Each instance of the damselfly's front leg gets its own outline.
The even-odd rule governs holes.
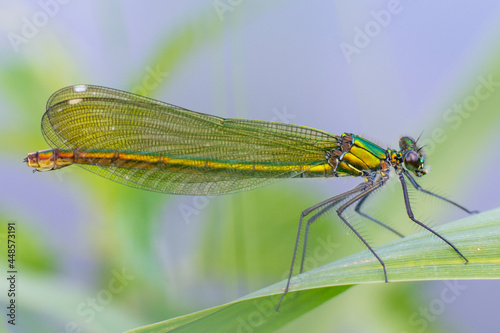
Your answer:
[[[399,175],[399,179],[401,183],[403,191],[404,196],[404,200],[407,214],[411,220],[420,226],[429,231],[438,237],[454,249],[456,253],[460,255],[465,261],[466,264],[468,261],[468,259],[449,241],[431,228],[416,219],[415,218],[411,208],[408,191],[404,177],[402,172]],[[454,203],[437,195],[434,196],[441,198],[446,201]],[[455,204],[458,207],[463,209],[467,211],[466,209],[460,206]],[[406,175],[411,179],[412,179],[410,175]]]
[[[476,214],[480,211],[475,210],[471,211],[467,209],[461,205],[455,202],[444,197],[424,189],[419,185],[411,175],[409,172],[404,169],[402,169],[403,174],[409,179],[411,183],[415,188],[417,190],[434,197],[449,203],[462,210],[469,214]]]

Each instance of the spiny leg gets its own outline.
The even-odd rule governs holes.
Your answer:
[[[465,261],[467,264],[468,260],[450,241],[449,241],[431,228],[416,219],[415,218],[411,208],[408,191],[405,180],[402,173],[399,174],[399,179],[401,183],[403,191],[405,204],[406,208],[407,214],[411,220],[420,226],[429,231],[438,237],[446,243],[455,250],[455,252],[459,254]],[[447,201],[449,200],[442,198]],[[435,195],[438,197],[440,196]]]
[[[420,186],[410,174],[409,172],[403,169],[403,172],[405,176],[409,179],[411,183],[415,188],[417,190],[432,196],[449,203],[462,210],[469,214],[477,214],[478,212],[477,210],[471,211],[469,210],[457,203],[444,197],[424,189]]]
[[[304,235],[304,241],[302,255],[300,268],[300,272],[298,273],[302,273],[306,254],[308,237],[309,233],[309,229],[310,225],[314,222],[320,217],[331,209],[341,201],[343,199],[339,199],[339,200],[328,204],[324,207],[318,212],[314,214],[311,218],[308,219],[305,230]]]
[[[357,193],[359,193],[344,204],[337,210],[337,214],[341,219],[356,235],[367,247],[381,264],[384,272],[385,282],[388,282],[385,264],[366,241],[348,221],[342,216],[342,212],[355,202],[361,199],[386,183],[387,179],[386,177],[373,184],[371,181],[369,184],[364,183],[360,184],[352,190],[331,198],[309,208],[302,212],[299,222],[299,227],[293,254],[291,267],[286,287],[280,299],[276,308],[278,312],[281,303],[288,292],[298,245],[298,241],[300,240],[300,233],[302,224],[304,217],[311,213],[311,212],[324,206],[329,206],[330,203],[337,202],[346,198]]]
[[[315,205],[308,208],[302,212],[299,221],[298,230],[293,253],[292,260],[288,277],[286,286],[284,291],[276,307],[276,311],[278,311],[281,303],[289,290],[291,278],[293,273],[293,269],[295,262],[302,227],[303,219],[312,212],[325,206],[328,206],[332,203],[336,203],[348,197],[364,190],[367,185],[363,183],[348,191],[328,199]]]
[[[381,264],[383,268],[384,276],[386,284],[388,282],[386,269],[384,261],[379,257],[373,249],[368,243],[361,235],[342,215],[343,211],[353,204],[357,201],[362,199],[371,193],[378,188],[379,188],[385,184],[388,178],[383,178],[380,180],[371,187],[367,189],[361,193],[355,196],[350,199],[340,207],[336,210],[339,217],[355,234],[365,245]]]
[[[402,238],[405,236],[403,235],[394,229],[380,221],[361,211],[361,206],[364,204],[365,200],[374,192],[371,192],[371,193],[362,198],[356,205],[354,209],[355,212],[368,219],[372,221],[389,230],[398,236]]]
[[[314,214],[307,222],[304,235],[304,241],[302,257],[300,269],[300,273],[302,273],[305,259],[306,255],[308,236],[309,232],[309,228],[311,224],[341,201],[344,198],[340,198],[337,202],[332,202],[327,206],[322,208],[322,210]],[[391,227],[360,211],[361,206],[365,202],[366,198],[374,192],[370,192],[370,193],[361,199],[356,205],[354,210],[362,216],[367,218],[376,223],[386,228],[401,238],[405,236],[403,235]],[[363,183],[359,185],[368,186]]]

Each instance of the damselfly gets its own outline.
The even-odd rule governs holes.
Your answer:
[[[93,85],[78,85],[60,89],[49,98],[42,122],[42,133],[52,149],[30,153],[24,161],[36,171],[50,171],[77,164],[88,170],[122,184],[146,190],[172,194],[203,195],[222,194],[248,190],[287,178],[308,177],[332,177],[351,176],[364,178],[363,182],[351,190],[333,197],[304,210],[301,215],[288,280],[277,309],[289,289],[302,229],[303,220],[307,218],[300,273],[303,269],[309,226],[323,214],[335,207],[339,218],[365,245],[380,263],[383,269],[384,279],[388,282],[385,263],[362,236],[344,216],[344,211],[353,204],[355,212],[401,236],[392,228],[361,211],[362,205],[369,196],[388,182],[390,171],[394,170],[402,186],[407,214],[412,221],[435,235],[447,244],[467,263],[467,258],[447,239],[415,218],[411,209],[406,180],[417,190],[452,204],[468,213],[473,213],[461,205],[421,188],[412,175],[419,177],[426,174],[423,152],[412,137],[401,137],[398,150],[384,149],[352,133],[336,135],[303,126],[276,122],[240,119],[227,119],[195,112],[179,107],[130,93]]]

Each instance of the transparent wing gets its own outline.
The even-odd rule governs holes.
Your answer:
[[[141,152],[160,153],[165,156],[180,158],[234,163],[234,168],[205,170],[188,166],[171,170],[167,168],[153,169],[130,168],[91,165],[83,167],[102,176],[127,185],[143,189],[167,193],[184,194],[218,194],[253,188],[287,177],[294,177],[314,166],[326,163],[325,151],[339,146],[337,136],[307,127],[275,122],[238,119],[226,119],[191,111],[172,105],[126,92],[98,86],[79,85],[64,88],[53,94],[47,103],[47,110],[42,119],[42,131],[48,143],[55,148],[84,149],[115,149]],[[237,163],[258,163],[276,165],[293,165],[292,170],[262,174],[255,170],[240,170]]]

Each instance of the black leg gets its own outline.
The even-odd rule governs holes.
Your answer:
[[[304,263],[306,254],[307,244],[309,232],[309,228],[311,224],[341,201],[342,199],[338,200],[340,201],[335,201],[324,206],[319,212],[315,213],[312,217],[308,219],[305,230],[304,235],[304,241],[302,255],[300,269],[300,273],[304,272],[303,271]]]
[[[360,192],[364,191],[367,184],[363,183],[357,186],[351,190],[348,191],[328,199],[313,206],[307,209],[302,212],[299,221],[298,230],[293,253],[292,260],[289,273],[287,283],[284,292],[281,297],[275,310],[278,311],[281,303],[288,291],[290,286],[290,281],[292,276],[299,243],[303,220],[307,216],[314,211],[320,209],[323,211],[322,207],[323,208],[327,207],[330,208],[330,204],[335,204],[343,200],[348,197]],[[304,247],[307,245],[305,242]],[[305,249],[303,255],[305,255]],[[312,218],[314,218],[315,214]]]
[[[380,221],[376,219],[361,211],[361,207],[364,203],[367,198],[372,194],[370,193],[371,194],[367,195],[360,200],[356,205],[354,209],[355,212],[364,217],[372,221],[389,230],[398,236],[402,238],[405,236],[403,235],[394,229]]]
[[[299,274],[303,272],[304,263],[306,255],[307,244],[310,225],[314,222],[320,217],[334,207],[339,202],[332,202],[325,207],[324,207],[318,212],[313,215],[307,222],[304,235],[304,242],[300,270]],[[398,236],[402,238],[405,236],[403,235],[391,227],[361,211],[361,207],[365,201],[373,192],[371,192],[365,196],[360,200],[359,200],[354,209],[358,214],[372,221],[389,230]],[[342,199],[338,200],[341,201]]]
[[[444,197],[424,189],[416,182],[409,172],[403,169],[403,174],[409,179],[411,183],[417,190],[432,196],[449,203],[462,210],[469,214],[475,214],[479,212],[477,210],[471,211],[460,205],[459,204]]]
[[[359,233],[342,215],[343,211],[356,202],[356,201],[361,200],[368,195],[385,184],[388,178],[383,178],[376,183],[371,187],[367,189],[361,193],[353,197],[347,202],[342,205],[337,211],[339,217],[355,234],[365,245],[381,264],[383,269],[386,284],[388,282],[386,269],[384,261],[379,257],[373,249],[363,237]]]
[[[402,173],[399,174],[399,179],[401,183],[403,191],[405,204],[407,212],[408,215],[411,220],[420,226],[429,231],[438,237],[446,243],[455,250],[455,252],[461,256],[465,261],[467,264],[468,260],[451,242],[450,242],[445,238],[431,228],[427,226],[421,222],[416,219],[415,218],[411,208],[406,183]],[[447,201],[449,200],[443,199]],[[412,179],[411,176],[410,179]]]
[[[342,216],[342,212],[351,205],[360,200],[385,184],[388,178],[384,178],[375,183],[371,182],[360,184],[351,190],[326,200],[309,208],[302,212],[299,222],[299,226],[293,254],[291,266],[286,287],[280,299],[276,308],[276,311],[278,311],[281,303],[288,292],[290,286],[290,282],[293,272],[293,268],[295,261],[303,219],[312,212],[320,208],[321,210],[312,217],[313,221],[316,219],[322,214],[332,208],[333,205],[351,196],[355,195],[340,207],[337,211],[337,213],[340,218],[355,234],[367,247],[382,265],[384,272],[385,281],[388,282],[385,264],[366,241],[352,225]]]

